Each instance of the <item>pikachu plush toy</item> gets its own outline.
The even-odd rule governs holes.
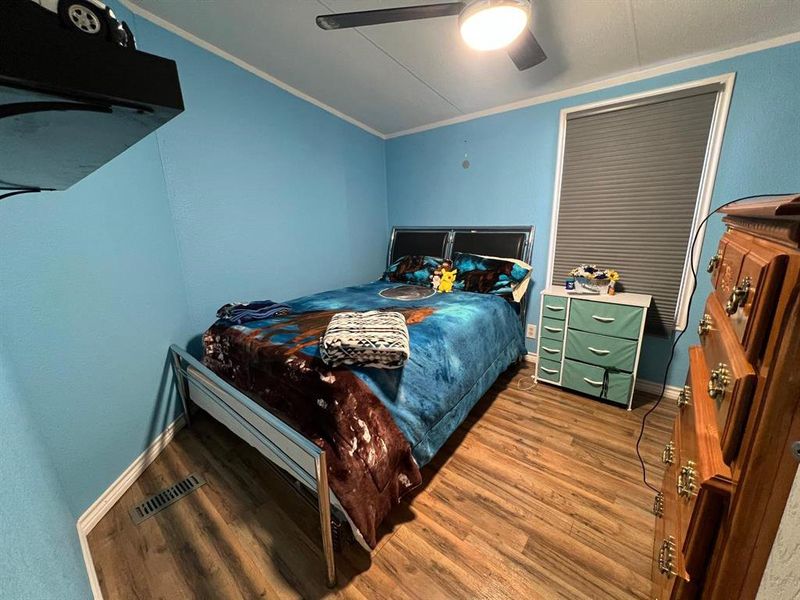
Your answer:
[[[457,273],[456,269],[451,270],[447,270],[443,269],[442,271],[441,280],[438,287],[439,292],[447,293],[452,292],[453,285],[455,281]]]

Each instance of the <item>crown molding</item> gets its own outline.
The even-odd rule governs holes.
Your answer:
[[[639,81],[756,52],[776,47],[800,42],[800,31],[762,41],[659,65],[635,70],[621,75],[546,94],[534,96],[518,101],[462,115],[448,119],[385,135],[385,139],[393,139],[501,113],[571,97]]]
[[[133,0],[118,0],[118,2],[133,13],[203,49],[229,62],[272,84],[296,97],[309,103],[381,139],[387,139],[385,134],[309,95],[239,58],[137,5]]]
[[[793,33],[748,44],[649,67],[633,70],[624,74],[541,95],[535,95],[525,99],[469,113],[408,129],[386,134],[365,124],[358,120],[301,91],[260,69],[137,5],[134,0],[117,0],[133,13],[170,32],[224,59],[295,96],[314,105],[339,118],[383,140],[393,139],[515,110],[647,79],[768,49],[800,42],[800,32]]]

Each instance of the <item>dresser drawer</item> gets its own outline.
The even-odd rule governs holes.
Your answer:
[[[654,511],[656,515],[654,538],[652,571],[651,575],[652,581],[651,597],[665,600],[673,597],[673,591],[676,586],[688,579],[682,550],[683,546],[683,540],[681,536],[680,513],[676,489],[673,484],[677,468],[675,464],[670,464],[666,470],[661,491],[654,505]],[[679,425],[677,420],[671,437],[676,440],[679,436]]]
[[[692,399],[691,403],[682,407],[679,419],[679,432],[675,463],[677,468],[674,481],[680,515],[680,537],[683,541],[682,551],[686,569],[691,579],[700,580],[705,576],[710,553],[717,536],[724,513],[732,495],[733,487],[730,468],[724,462],[721,450],[714,403],[705,389],[709,374],[701,346],[694,346],[689,349],[689,371],[687,383]]]
[[[612,367],[632,373],[634,367],[638,341],[568,329],[565,354],[567,358],[604,367]]]
[[[542,301],[542,316],[562,320],[566,320],[567,306],[567,298],[563,297],[548,295],[544,295]]]
[[[705,361],[711,374],[701,387],[713,400],[723,456],[726,463],[730,464],[737,454],[755,386],[756,380],[754,369],[747,360],[729,321],[716,295],[711,293],[706,304],[706,311],[698,328]],[[693,387],[693,394],[699,391]]]
[[[554,319],[547,317],[542,317],[542,329],[540,333],[540,337],[550,340],[563,341],[565,333],[565,321]]]
[[[539,340],[539,357],[542,359],[560,362],[562,357],[562,343],[554,340],[548,340],[547,337]]]
[[[748,359],[752,364],[758,359],[764,344],[766,333],[770,328],[777,301],[777,292],[784,276],[787,260],[786,254],[781,249],[755,239],[742,263],[737,284],[722,305],[731,322],[732,328],[743,346]]]
[[[744,258],[748,252],[748,246],[752,241],[752,237],[738,232],[728,232],[723,235],[724,247],[723,253],[719,265],[715,284],[715,292],[722,303],[726,302],[739,280],[739,276]]]
[[[635,340],[639,338],[644,310],[638,307],[600,302],[599,301],[574,299],[571,304],[569,322],[569,328],[588,332]]]
[[[561,374],[561,364],[560,362],[544,359],[540,355],[538,367],[538,378],[544,380],[556,383],[560,382]]]
[[[568,388],[593,396],[601,398],[605,370],[604,368],[575,361],[566,358],[563,362],[561,385]],[[632,382],[632,375],[628,373],[609,373],[607,393],[602,398],[615,403],[628,405]]]

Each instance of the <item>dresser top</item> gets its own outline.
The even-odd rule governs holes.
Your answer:
[[[563,297],[569,297],[582,300],[587,300],[613,304],[627,305],[647,308],[651,305],[652,296],[643,294],[627,293],[619,292],[613,295],[601,294],[591,294],[569,293],[562,287],[552,286],[545,289],[540,293],[547,295]]]
[[[738,202],[722,208],[719,212],[732,216],[749,218],[772,219],[800,220],[800,195],[789,195],[787,196],[754,198],[749,200]]]

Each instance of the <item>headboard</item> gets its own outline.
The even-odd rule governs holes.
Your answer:
[[[451,259],[455,252],[461,252],[505,258],[515,258],[531,264],[535,228],[531,226],[499,226],[497,227],[394,227],[391,234],[387,256],[387,266],[404,255],[426,255]],[[517,307],[524,326],[528,299],[532,286],[528,286],[528,291]]]

